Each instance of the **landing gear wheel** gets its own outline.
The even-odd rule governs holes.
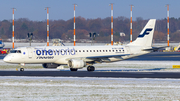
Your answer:
[[[24,68],[20,68],[20,71],[23,72],[24,70]]]
[[[71,71],[77,71],[79,69],[74,68],[70,68]]]
[[[88,66],[87,69],[87,71],[94,71],[95,69],[95,67],[93,66]]]

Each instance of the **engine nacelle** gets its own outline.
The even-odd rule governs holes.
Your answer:
[[[82,68],[86,66],[86,64],[83,60],[77,59],[72,59],[68,61],[68,66],[71,68]]]
[[[56,68],[61,65],[50,63],[45,63],[41,65],[45,68],[53,69],[51,68]]]

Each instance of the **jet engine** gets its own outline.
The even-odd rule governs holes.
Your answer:
[[[86,64],[83,60],[77,59],[72,59],[68,61],[68,66],[71,68],[78,68],[76,69],[81,68],[82,68],[86,66]]]
[[[51,68],[57,68],[59,65],[60,67],[60,65],[52,63],[45,63],[41,65],[45,68],[53,69]]]

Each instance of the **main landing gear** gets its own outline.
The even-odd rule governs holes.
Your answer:
[[[93,66],[88,66],[87,69],[87,71],[94,71],[95,69],[95,67]],[[77,71],[79,69],[75,68],[70,68],[70,71]]]
[[[88,66],[87,69],[87,71],[94,71],[95,69],[95,67],[93,66]]]
[[[70,68],[70,71],[77,71],[79,69],[75,68]]]

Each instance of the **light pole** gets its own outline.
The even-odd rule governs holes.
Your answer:
[[[167,46],[169,46],[169,4],[166,5],[167,9]]]
[[[16,8],[12,8],[13,12],[12,13],[12,47],[14,50],[14,9],[16,12]]]
[[[75,6],[77,6],[77,4],[73,4],[74,6],[74,47],[76,45],[75,40],[76,42],[75,37]]]
[[[49,7],[46,7],[45,10],[47,9],[47,46],[49,46]]]
[[[129,5],[131,6],[130,17],[130,42],[132,42],[132,7],[135,7],[133,5]]]
[[[108,4],[111,6],[111,45],[113,45],[113,3]]]

